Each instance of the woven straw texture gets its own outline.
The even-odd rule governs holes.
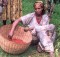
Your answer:
[[[0,29],[0,45],[2,49],[6,52],[13,54],[19,54],[23,52],[28,48],[31,43],[32,39],[32,36],[30,32],[29,31],[25,32],[23,27],[19,26],[17,26],[14,32],[12,39],[17,38],[23,40],[24,43],[17,43],[12,41],[8,39],[8,33],[10,32],[12,25],[4,25],[6,26],[2,26]]]

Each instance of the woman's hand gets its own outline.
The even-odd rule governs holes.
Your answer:
[[[24,30],[25,32],[29,31],[29,27],[25,27]]]
[[[30,31],[34,29],[34,28],[25,27],[24,30],[25,31]]]
[[[8,35],[9,40],[11,40],[13,35],[13,32],[10,32]]]

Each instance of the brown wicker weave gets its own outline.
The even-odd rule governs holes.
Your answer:
[[[6,52],[13,54],[18,54],[24,52],[29,46],[32,40],[32,36],[30,32],[28,31],[29,32],[24,32],[23,27],[19,26],[17,26],[14,32],[12,39],[15,38],[17,38],[23,40],[24,43],[25,41],[25,44],[21,43],[21,45],[19,42],[19,44],[15,42],[9,40],[8,38],[8,34],[11,28],[11,25],[4,25],[6,26],[2,26],[0,29],[0,45],[2,49]]]

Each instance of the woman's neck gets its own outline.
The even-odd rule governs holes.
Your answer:
[[[43,14],[35,14],[36,17],[40,18],[42,15]]]
[[[41,19],[42,17],[42,15],[38,16],[36,16],[37,19]]]
[[[39,25],[40,23],[42,18],[42,14],[41,16],[36,16],[36,20]]]

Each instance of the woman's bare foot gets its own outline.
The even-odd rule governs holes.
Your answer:
[[[50,57],[55,57],[54,54],[54,52],[49,52]]]

